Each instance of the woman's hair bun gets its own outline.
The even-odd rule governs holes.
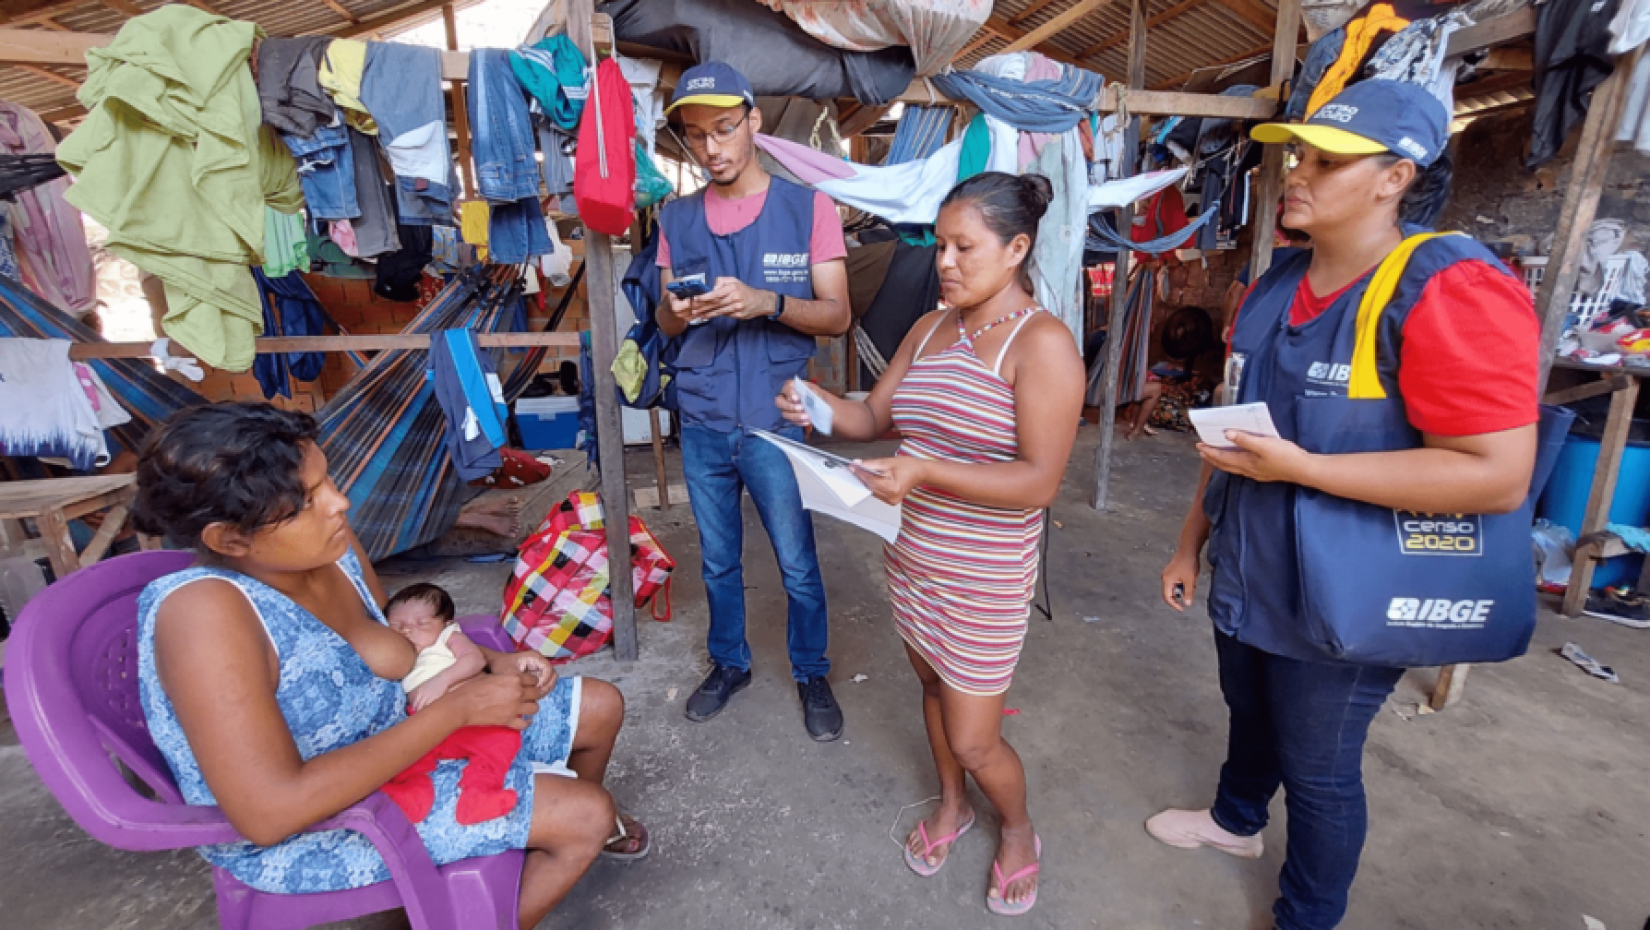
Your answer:
[[[1040,174],[1029,173],[1020,176],[1021,183],[1033,213],[1039,220],[1046,213],[1047,209],[1053,198],[1053,190],[1051,181],[1045,176]]]

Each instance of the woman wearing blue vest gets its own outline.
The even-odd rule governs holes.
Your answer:
[[[1199,493],[1184,522],[1177,551],[1161,577],[1165,602],[1182,611],[1192,602],[1206,543],[1212,568],[1209,607],[1214,624],[1221,689],[1229,711],[1229,741],[1212,810],[1167,810],[1146,821],[1149,834],[1175,848],[1211,847],[1242,858],[1260,858],[1269,802],[1281,785],[1287,802],[1287,853],[1273,910],[1276,930],[1328,930],[1342,920],[1368,826],[1360,760],[1370,724],[1404,670],[1338,660],[1323,646],[1319,602],[1304,598],[1296,502],[1331,497],[1399,510],[1451,514],[1502,514],[1518,509],[1528,493],[1536,451],[1538,326],[1529,293],[1484,246],[1460,234],[1404,242],[1435,220],[1449,189],[1448,112],[1423,87],[1372,79],[1346,89],[1301,124],[1266,124],[1253,130],[1255,140],[1293,146],[1282,221],[1312,237],[1313,250],[1284,259],[1262,277],[1241,306],[1232,336],[1225,388],[1236,403],[1267,402],[1281,439],[1229,433],[1232,448],[1198,447],[1205,463]],[[1372,367],[1386,400],[1364,400],[1353,355],[1360,304],[1375,268],[1402,245],[1414,248],[1380,319]],[[1344,591],[1367,590],[1370,559],[1344,551]],[[1362,452],[1335,454],[1355,432]]]

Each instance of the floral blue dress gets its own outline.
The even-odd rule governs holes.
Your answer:
[[[399,682],[376,677],[347,641],[286,596],[248,576],[217,568],[193,567],[151,582],[139,599],[139,681],[141,702],[153,739],[167,761],[188,804],[216,805],[155,670],[154,631],[157,608],[172,591],[201,578],[222,578],[240,588],[259,615],[277,653],[280,671],[275,699],[305,760],[376,734],[405,719],[405,696]],[[472,826],[459,826],[454,817],[462,760],[443,760],[434,774],[436,800],[432,812],[416,828],[437,865],[526,846],[534,795],[534,763],[557,764],[569,755],[576,726],[580,680],[562,677],[533,717],[505,782],[518,796],[517,808],[503,817]],[[262,848],[247,841],[199,847],[204,857],[256,890],[279,893],[308,893],[360,887],[390,878],[386,866],[368,840],[352,830],[297,834],[272,846]],[[352,550],[339,562],[378,623],[386,622],[364,581],[359,562]]]

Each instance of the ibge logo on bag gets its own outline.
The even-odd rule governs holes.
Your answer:
[[[1487,599],[1474,600],[1428,599],[1396,597],[1391,600],[1387,612],[1388,626],[1442,629],[1481,629],[1486,625],[1495,602]]]
[[[1483,556],[1483,534],[1481,517],[1473,514],[1428,514],[1405,511],[1394,511],[1399,547],[1403,555],[1428,555]]]

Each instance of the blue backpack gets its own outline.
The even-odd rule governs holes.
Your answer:
[[[621,289],[637,318],[622,341],[612,366],[620,403],[639,410],[660,407],[670,410],[677,409],[674,375],[675,344],[658,326],[655,314],[661,287],[661,274],[656,264],[659,234],[656,224],[653,232],[632,260],[621,282]]]

